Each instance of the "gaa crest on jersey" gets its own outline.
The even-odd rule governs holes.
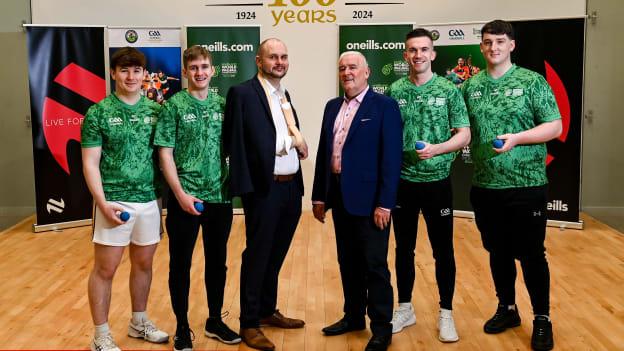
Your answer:
[[[120,117],[112,117],[108,119],[108,124],[111,126],[115,126],[124,124],[123,123],[123,119]]]
[[[185,114],[182,116],[182,120],[187,123],[196,121],[197,120],[197,116],[195,114],[191,113],[187,114]]]
[[[478,91],[474,91],[470,93],[470,98],[473,99],[480,99],[482,97],[482,93],[479,89]]]

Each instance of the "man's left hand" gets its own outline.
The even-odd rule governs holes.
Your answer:
[[[374,221],[376,226],[381,230],[385,229],[388,224],[389,224],[390,220],[390,211],[380,208],[382,207],[376,207],[374,213]]]
[[[305,160],[308,156],[308,148],[307,144],[304,139],[303,141],[296,149],[300,160]]]

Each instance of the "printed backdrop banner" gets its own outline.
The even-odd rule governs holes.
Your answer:
[[[150,99],[159,103],[163,102],[181,89],[181,53],[180,28],[108,28],[109,56],[113,54],[117,49],[127,46],[135,47],[146,56],[147,64],[142,90],[142,94]],[[111,80],[111,91],[114,91],[115,82]]]
[[[210,83],[210,90],[215,93],[225,98],[230,87],[253,77],[257,72],[255,61],[256,52],[260,42],[260,27],[256,26],[213,27],[186,27],[187,41],[187,46],[200,45],[208,49],[211,53],[213,58],[212,62],[215,67],[215,73]],[[233,207],[242,212],[242,204],[239,198],[233,198]]]
[[[372,89],[379,93],[384,94],[389,85],[396,80],[408,74],[409,68],[403,57],[405,35],[412,29],[412,25],[408,24],[398,24],[394,25],[341,25],[339,28],[339,52],[352,51],[360,51],[367,59],[371,72],[369,79],[369,84]],[[343,94],[343,89],[339,86],[339,94]]]
[[[104,98],[106,93],[104,58],[104,27],[36,27],[27,27],[29,66],[29,80],[32,127],[37,219],[34,228],[37,232],[46,228],[53,229],[53,225],[61,224],[68,226],[92,218],[92,199],[83,177],[82,168],[80,140],[80,128],[84,115],[90,106]]]
[[[211,80],[210,87],[211,91],[225,97],[229,88],[251,78],[256,74],[257,70],[255,63],[255,58],[257,49],[260,42],[260,27],[256,26],[242,27],[214,27],[186,27],[187,41],[187,47],[195,45],[199,45],[203,46],[210,51],[213,57],[213,63],[215,67],[215,74]]]
[[[519,66],[533,70],[543,75],[553,90],[562,117],[563,131],[560,137],[548,143],[547,170],[549,189],[548,216],[549,220],[578,223],[580,207],[580,167],[581,147],[584,40],[584,18],[570,19],[519,21],[512,22],[516,33],[516,47],[512,55],[512,61]],[[434,26],[427,27],[434,36],[434,43],[437,56],[432,66],[434,71],[439,75],[445,76],[458,86],[487,66],[479,50],[480,32],[483,23],[478,24]],[[452,173],[455,203],[455,210],[472,211],[469,200],[469,192],[473,167],[470,156],[470,150],[468,146],[462,150],[454,163]],[[552,38],[557,38],[557,45],[551,45]]]

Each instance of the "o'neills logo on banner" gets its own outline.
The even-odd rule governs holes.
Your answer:
[[[272,27],[281,24],[287,24],[298,23],[303,24],[326,23],[335,23],[337,18],[335,13],[335,9],[331,8],[336,0],[274,0],[267,5],[271,10],[273,21]]]

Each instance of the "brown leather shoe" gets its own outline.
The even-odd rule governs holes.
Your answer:
[[[241,328],[239,333],[242,339],[242,341],[252,348],[265,351],[272,351],[275,349],[275,345],[264,335],[260,328]]]
[[[259,321],[261,325],[278,327],[278,328],[291,329],[302,328],[305,324],[304,320],[290,318],[286,317],[279,312],[279,310],[276,310],[273,315],[263,318]]]

